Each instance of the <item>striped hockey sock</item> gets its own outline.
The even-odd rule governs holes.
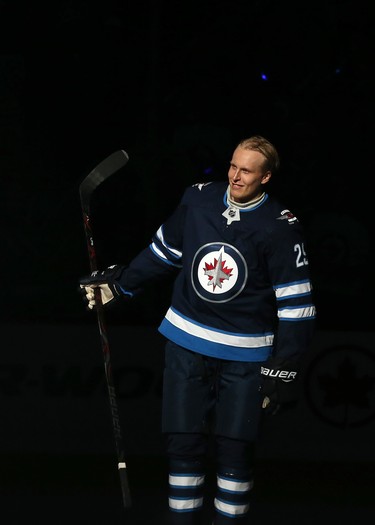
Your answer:
[[[205,476],[202,464],[198,461],[180,461],[176,460],[170,463],[170,469],[168,481],[168,499],[171,521],[169,522],[181,525],[192,525],[197,523],[201,514],[203,503],[203,493]]]
[[[214,502],[215,512],[215,525],[239,525],[244,523],[250,507],[250,495],[253,484],[253,480],[248,476],[241,475],[233,469],[217,473],[217,490]]]

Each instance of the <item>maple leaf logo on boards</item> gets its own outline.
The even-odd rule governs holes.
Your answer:
[[[225,280],[229,280],[232,273],[233,268],[229,268],[225,266],[226,262],[223,258],[224,248],[220,249],[219,259],[214,258],[214,264],[205,262],[204,274],[208,276],[208,286],[212,286],[214,291],[217,286],[222,288],[222,284]]]
[[[325,406],[332,407],[341,405],[345,406],[345,412],[349,409],[350,405],[361,408],[369,408],[369,397],[368,395],[375,385],[375,377],[371,377],[367,374],[363,375],[359,375],[359,371],[355,363],[350,358],[345,357],[342,362],[339,362],[337,368],[337,374],[334,376],[327,374],[318,375],[318,383],[325,393],[324,400]]]
[[[362,426],[375,417],[375,357],[373,353],[364,348],[348,345],[334,347],[319,354],[311,363],[307,371],[305,385],[306,397],[312,411],[321,419],[334,426],[344,428]]]

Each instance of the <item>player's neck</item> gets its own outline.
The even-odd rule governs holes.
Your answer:
[[[252,199],[244,203],[235,201],[231,198],[229,186],[228,188],[227,197],[228,203],[239,208],[244,208],[251,207],[258,204],[263,200],[265,196],[265,192],[263,192]]]

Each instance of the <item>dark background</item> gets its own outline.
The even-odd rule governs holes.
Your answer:
[[[56,328],[53,334],[66,334],[67,327],[92,327],[96,338],[95,318],[86,311],[77,290],[79,277],[88,273],[89,264],[78,192],[80,182],[101,160],[118,149],[126,149],[131,159],[126,167],[103,184],[92,199],[92,222],[99,266],[126,262],[148,243],[152,235],[174,207],[187,184],[226,177],[231,153],[239,140],[259,132],[274,142],[281,156],[281,170],[268,189],[281,197],[305,226],[318,315],[318,334],[339,334],[328,341],[335,348],[350,334],[351,345],[357,335],[373,366],[373,293],[374,226],[372,197],[373,159],[373,25],[372,2],[363,0],[265,1],[114,1],[57,0],[48,3],[0,0],[0,168],[2,291],[1,321],[5,336],[2,353],[5,364],[46,363],[44,347],[40,341],[48,326]],[[106,314],[109,326],[141,327],[154,332],[168,305],[170,283],[151,288],[139,299]],[[24,477],[23,464],[51,476],[50,458],[32,451],[26,424],[23,446],[1,447],[15,488],[14,497],[33,498],[32,484],[44,487],[42,477],[31,476],[25,486],[19,484]],[[2,399],[4,407],[23,406],[28,390],[13,389],[2,367]],[[365,391],[359,377],[357,391],[372,393],[351,404],[373,410],[374,368],[369,366]],[[319,487],[319,473],[306,466],[296,468],[288,478],[294,492],[307,471],[315,491]],[[351,466],[335,467],[339,477],[326,486],[328,493],[356,463],[351,460]],[[113,463],[95,458],[105,480]],[[71,350],[59,354],[61,367],[71,362]],[[105,495],[117,502],[117,479]],[[84,475],[80,493],[92,498]],[[65,457],[54,452],[53,462],[60,461],[74,469]],[[351,450],[348,435],[343,432],[337,439]],[[283,477],[284,469],[273,466],[273,475]],[[25,334],[23,342],[11,344],[15,335]],[[141,356],[139,342],[132,340],[132,348]],[[58,487],[68,491],[69,476]],[[343,372],[340,377],[349,382],[354,376]],[[47,496],[58,506],[59,494]],[[373,478],[360,467],[362,479]],[[102,366],[99,350],[93,361]],[[59,433],[52,434],[58,450]],[[346,498],[337,492],[336,503]],[[44,392],[48,405],[52,392]],[[5,420],[12,420],[10,407]],[[102,495],[100,483],[95,489]],[[104,517],[98,523],[110,523]]]
[[[240,138],[262,132],[279,148],[283,169],[269,188],[276,191],[306,226],[321,327],[372,329],[372,313],[364,306],[374,289],[369,266],[373,257],[371,195],[373,99],[371,38],[372,16],[369,1],[276,2],[272,1],[141,2],[115,1],[102,2],[58,1],[49,4],[2,0],[0,7],[1,38],[0,117],[2,226],[1,233],[6,303],[2,319],[85,320],[85,313],[76,291],[77,278],[88,271],[77,185],[101,160],[117,149],[125,149],[131,158],[127,168],[105,185],[92,204],[99,265],[126,261],[149,242],[150,237],[176,203],[185,184],[226,176],[231,153]],[[136,312],[147,322],[157,322],[164,311],[156,305]]]

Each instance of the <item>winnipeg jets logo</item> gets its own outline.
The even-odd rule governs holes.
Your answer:
[[[191,272],[191,278],[193,287],[198,296],[207,301],[212,302],[226,302],[237,296],[244,288],[247,276],[247,268],[246,263],[242,255],[237,248],[225,243],[212,243],[202,246],[197,252],[193,260]]]
[[[215,293],[216,287],[223,288],[222,284],[225,280],[229,280],[232,273],[233,268],[229,268],[225,265],[227,261],[223,260],[224,251],[224,247],[220,250],[218,259],[214,258],[214,264],[205,262],[204,275],[208,275],[208,286],[213,286],[213,291]]]

